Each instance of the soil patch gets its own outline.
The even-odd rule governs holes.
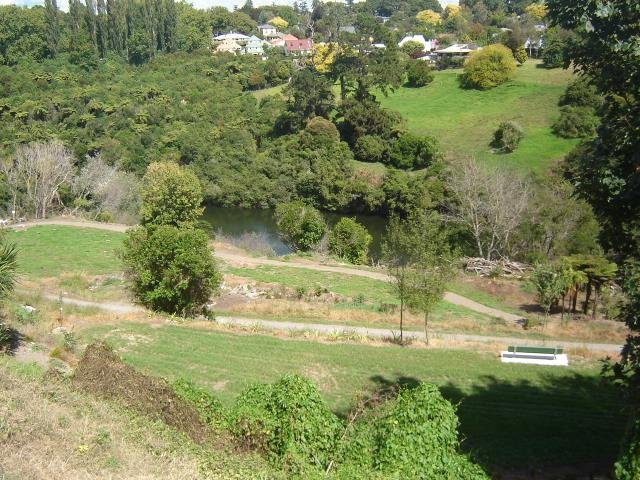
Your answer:
[[[88,346],[76,369],[73,379],[74,384],[79,388],[95,395],[118,400],[127,407],[146,415],[160,419],[168,425],[187,434],[191,439],[198,443],[202,443],[211,437],[208,427],[200,419],[196,410],[177,396],[166,381],[148,376],[138,372],[123,362],[108,345],[102,342],[97,342]]]

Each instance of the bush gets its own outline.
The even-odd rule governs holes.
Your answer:
[[[436,386],[422,382],[416,388],[402,388],[395,399],[385,402],[372,411],[368,412],[354,424],[346,440],[341,446],[343,465],[340,470],[364,471],[368,469],[386,473],[388,478],[392,475],[396,478],[489,480],[481,468],[473,464],[464,456],[458,453],[458,419],[454,408],[441,394]]]
[[[592,107],[583,107],[567,105],[560,108],[560,116],[556,122],[552,126],[553,131],[558,135],[565,138],[582,138],[594,136],[598,123],[598,119]]]
[[[202,190],[198,179],[194,173],[172,162],[150,163],[143,178],[141,192],[142,205],[140,211],[142,225],[192,226],[203,212],[202,204]]]
[[[513,78],[516,70],[516,63],[510,49],[501,44],[493,44],[485,47],[481,50],[471,53],[464,64],[464,72],[462,76],[462,83],[466,88],[489,89],[499,85]]]
[[[217,291],[221,277],[214,260],[212,252],[208,246],[208,237],[202,230],[180,229],[170,226],[160,226],[150,229],[141,227],[130,229],[124,243],[123,261],[134,292],[141,303],[153,309],[184,315],[203,312],[212,294]]]
[[[354,149],[354,155],[356,159],[360,161],[373,163],[378,162],[383,162],[388,155],[388,143],[380,137],[371,135],[365,135],[357,139]]]
[[[419,60],[408,62],[407,69],[407,80],[406,85],[410,87],[423,87],[429,84],[433,81],[434,77],[432,70],[426,61]]]
[[[185,379],[179,378],[172,384],[172,388],[176,395],[195,408],[204,422],[211,427],[218,431],[223,430],[226,426],[226,414],[220,401],[204,389],[199,388],[191,382]]]
[[[542,57],[543,63],[546,68],[559,68],[564,66],[564,52],[565,44],[560,38],[554,37],[548,41],[544,47]]]
[[[329,252],[353,264],[365,264],[367,261],[367,256],[372,237],[365,227],[352,218],[343,217],[334,227],[330,233],[328,242]]]
[[[301,201],[295,201],[295,202],[279,204],[276,208],[275,214],[278,231],[285,241],[295,248],[299,250],[307,251],[320,242],[327,229],[326,224],[320,212],[313,207],[308,205]]]
[[[432,164],[439,156],[439,152],[436,140],[431,137],[421,137],[408,133],[403,133],[397,140],[393,142],[390,154],[389,163],[399,169],[416,169],[425,168]]]
[[[603,99],[597,92],[596,88],[589,81],[586,77],[579,77],[579,78],[570,82],[566,88],[565,93],[560,97],[559,105],[563,106],[566,105],[586,107],[592,107],[593,109],[597,109],[601,106]]]
[[[339,141],[339,133],[336,126],[330,121],[322,117],[316,116],[318,117],[314,117],[308,121],[304,131],[314,137],[325,137],[332,140]]]
[[[270,385],[255,384],[251,386],[240,395],[230,413],[230,432],[245,446],[260,449],[274,465],[290,472],[299,472],[309,465],[324,470],[334,454],[335,444],[341,423],[323,401],[315,385],[307,379],[294,375],[286,375],[277,383]]]
[[[627,443],[622,455],[614,466],[614,478],[617,480],[637,480],[640,476],[640,417],[637,416],[635,421],[627,436]]]
[[[527,52],[524,46],[520,45],[515,51],[513,55],[515,59],[518,63],[522,65],[523,64],[527,61],[528,57],[528,56]]]
[[[339,126],[343,140],[353,146],[359,138],[365,135],[372,135],[387,139],[391,138],[395,135],[402,120],[401,116],[396,112],[381,107],[379,103],[375,100],[369,99],[361,101],[350,98],[342,102],[339,111],[339,116],[341,119]]]
[[[495,133],[491,146],[503,152],[509,153],[515,151],[515,150],[524,136],[523,128],[518,123],[511,121],[507,121],[501,123]]]

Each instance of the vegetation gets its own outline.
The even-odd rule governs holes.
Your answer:
[[[518,123],[511,121],[507,121],[500,124],[494,135],[491,145],[500,151],[509,153],[515,151],[524,136],[523,128]]]
[[[475,88],[484,90],[493,88],[513,78],[516,70],[516,63],[510,50],[503,45],[495,44],[486,47],[479,51],[472,52],[465,62],[462,80],[463,85],[469,88]]]
[[[414,87],[418,88],[426,86],[433,82],[434,76],[432,71],[427,62],[421,61],[415,61],[408,64],[407,71],[407,80],[406,85],[410,87]]]
[[[328,241],[328,246],[329,252],[354,264],[366,264],[369,246],[372,240],[372,237],[365,227],[352,218],[344,217],[330,230]]]
[[[290,203],[277,205],[275,212],[276,222],[281,236],[296,249],[307,251],[318,244],[324,235],[327,229],[326,224],[320,212],[311,206],[307,205],[300,201]]]

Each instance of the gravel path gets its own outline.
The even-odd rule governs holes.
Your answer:
[[[352,327],[339,325],[267,320],[261,319],[226,316],[217,316],[216,321],[221,324],[243,327],[257,327],[261,329],[273,331],[313,331],[325,334],[339,333],[364,335],[373,338],[391,338],[398,335],[398,331],[384,328]],[[513,337],[489,336],[466,334],[457,334],[433,332],[430,337],[452,342],[465,342],[498,343],[504,345],[552,346],[554,347],[584,349],[596,352],[619,353],[623,345],[551,340],[537,340]],[[117,313],[136,313],[146,311],[142,307],[131,304],[106,302],[95,302],[62,296],[62,303],[83,307],[98,308]],[[424,332],[418,331],[404,331],[405,338],[413,338],[419,340],[424,340],[425,336]],[[60,301],[60,296],[51,294],[43,294],[44,297],[53,301]]]
[[[327,265],[308,261],[282,261],[259,257],[255,257],[218,249],[215,253],[216,257],[228,263],[239,266],[246,265],[250,266],[265,265],[269,266],[297,268],[365,277],[388,282],[389,278],[385,273],[347,267]],[[502,319],[511,323],[516,323],[524,317],[486,306],[460,295],[450,292],[445,292],[444,300],[452,304],[466,308],[475,312]],[[88,228],[94,228],[118,232],[124,232],[130,227],[126,225],[60,218],[47,220],[34,221],[13,225],[9,228],[18,229],[41,225],[51,225],[72,226]]]

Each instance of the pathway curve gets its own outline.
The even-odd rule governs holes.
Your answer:
[[[255,257],[221,249],[216,249],[215,256],[228,263],[240,266],[245,265],[255,266],[262,265],[296,268],[364,277],[385,281],[390,279],[385,273],[343,266],[327,265],[310,261],[282,261],[261,257]],[[444,300],[452,304],[466,308],[475,312],[502,319],[511,323],[516,323],[522,320],[522,316],[489,307],[457,294],[445,291]],[[124,225],[63,218],[34,221],[12,225],[10,228],[18,229],[41,225],[55,225],[102,229],[117,232],[125,232],[130,226]]]
[[[349,326],[330,324],[306,323],[226,316],[216,316],[216,322],[225,325],[256,328],[273,331],[312,331],[324,334],[340,333],[351,334],[356,334],[373,338],[391,338],[398,335],[397,331],[391,329]],[[452,342],[465,342],[498,343],[504,345],[552,346],[567,349],[584,349],[595,352],[602,352],[615,354],[620,353],[623,345],[554,340],[538,340],[514,337],[488,336],[469,334],[460,334],[433,332],[430,337]],[[45,293],[44,297],[51,300],[81,307],[98,308],[117,313],[136,313],[146,311],[143,307],[125,303],[97,302]],[[425,340],[425,333],[418,331],[404,331],[405,338],[413,338],[419,340]]]

